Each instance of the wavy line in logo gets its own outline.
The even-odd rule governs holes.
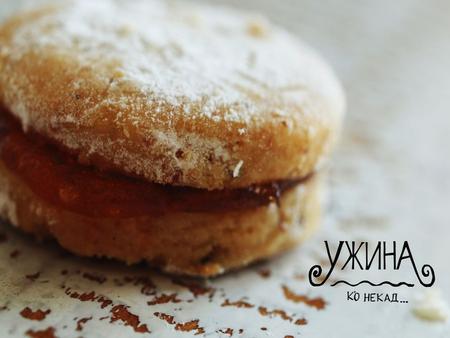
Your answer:
[[[413,284],[404,282],[396,283],[392,283],[388,281],[384,281],[377,284],[375,284],[367,280],[360,281],[359,283],[355,284],[353,284],[343,280],[339,280],[330,285],[331,286],[333,287],[341,283],[346,284],[352,287],[355,287],[361,284],[365,284],[364,283],[368,284],[372,286],[379,286],[387,284],[393,287],[399,287],[403,285],[408,287],[412,287],[415,285]]]

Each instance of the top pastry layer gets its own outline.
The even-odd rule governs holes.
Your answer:
[[[332,72],[316,53],[287,33],[260,17],[223,8],[158,0],[76,0],[39,8],[12,17],[0,30],[0,102],[21,120],[24,130],[30,128],[78,154],[81,162],[140,176],[152,182],[209,189],[245,187],[257,183],[305,176],[313,171],[332,145],[339,127],[344,105],[342,91]]]

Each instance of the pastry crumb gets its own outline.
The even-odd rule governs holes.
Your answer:
[[[414,305],[412,309],[413,314],[418,318],[424,320],[437,322],[435,321],[446,322],[449,318],[450,312],[447,304],[446,304],[439,291],[435,289],[427,290],[417,297]]]
[[[256,38],[261,38],[267,36],[269,31],[268,25],[267,21],[263,18],[257,18],[253,19],[248,22],[247,30],[249,35]]]

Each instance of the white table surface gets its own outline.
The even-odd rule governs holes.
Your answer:
[[[443,300],[450,304],[450,175],[450,1],[396,0],[370,1],[222,0],[230,5],[258,10],[300,36],[320,51],[335,68],[347,91],[349,108],[342,142],[331,165],[328,201],[321,230],[309,243],[299,249],[268,262],[206,282],[199,295],[167,276],[162,276],[143,267],[126,267],[120,263],[72,257],[53,244],[42,245],[5,225],[0,225],[0,232],[8,237],[0,246],[0,337],[23,337],[26,331],[54,328],[56,337],[189,337],[193,336],[228,337],[227,329],[233,329],[233,337],[282,337],[286,335],[312,337],[450,337],[449,322],[427,322],[414,317],[412,310],[414,296],[426,290],[419,286],[409,268],[394,271],[369,271],[361,274],[366,280],[416,281],[414,288],[325,286],[313,289],[304,277],[311,266],[326,258],[323,241],[353,240],[382,241],[408,241],[418,264],[431,263],[436,273],[435,288],[441,288]],[[399,298],[410,303],[367,303],[346,301],[347,290],[362,292],[397,292]],[[146,324],[151,333],[137,333],[122,320],[114,320],[113,305],[128,305],[129,312],[139,317],[140,325]],[[284,297],[283,285],[297,294],[325,300],[325,308],[320,310]],[[75,292],[88,293],[92,291],[111,300],[115,304],[102,307],[98,301],[83,301],[69,296]],[[34,310],[52,310],[43,321],[32,321],[21,316],[20,312],[27,306]],[[156,296],[174,294],[180,301],[154,305],[146,304]],[[0,0],[0,17],[6,16],[11,9],[21,4],[15,0]],[[182,331],[175,323],[185,323],[196,319],[201,330]],[[338,276],[358,281],[359,273],[341,271]],[[223,306],[227,299],[231,302],[245,300],[247,307]],[[174,316],[172,324],[155,316],[157,312]],[[81,331],[76,331],[78,319],[91,317]],[[155,286],[142,290],[143,277],[152,281]],[[295,319],[307,319],[307,325],[295,325]],[[90,274],[104,277],[106,281],[89,279]],[[147,295],[140,291],[151,291],[156,295]],[[265,278],[261,271],[271,271]]]

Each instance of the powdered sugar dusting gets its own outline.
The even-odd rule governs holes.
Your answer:
[[[313,170],[316,150],[305,153],[297,152],[300,147],[315,149],[321,153],[334,141],[330,131],[337,130],[344,103],[341,89],[328,66],[310,49],[284,31],[274,26],[262,17],[225,8],[165,0],[66,0],[18,17],[0,31],[0,68],[0,100],[23,124],[73,150],[82,162],[123,171],[160,183],[215,189],[231,186],[241,186],[293,176],[302,176]],[[304,128],[315,123],[324,136],[311,137]],[[240,160],[245,164],[245,170],[235,170]],[[267,163],[274,156],[278,156],[277,165]],[[317,145],[306,147],[306,145],[317,141]]]
[[[248,121],[252,115],[258,114],[258,96],[275,94],[288,101],[302,101],[301,93],[306,87],[325,97],[338,100],[336,88],[328,86],[328,69],[318,61],[315,54],[285,33],[258,16],[236,12],[225,8],[214,8],[170,1],[150,0],[121,1],[117,0],[80,0],[67,3],[69,7],[44,16],[29,26],[25,25],[15,34],[12,52],[19,57],[29,49],[54,47],[64,50],[76,50],[81,64],[95,64],[100,60],[116,62],[118,66],[119,78],[134,85],[153,100],[157,98],[176,106],[182,106],[185,114],[192,112],[188,103],[200,103],[202,114],[212,119],[221,119],[237,121]],[[223,106],[231,107],[222,117],[214,113]],[[81,85],[74,82],[74,88]]]

